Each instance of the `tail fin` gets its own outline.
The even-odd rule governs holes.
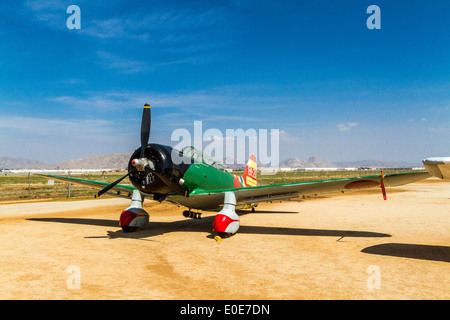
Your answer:
[[[241,181],[245,187],[252,187],[257,185],[257,164],[255,155],[251,155],[247,163],[247,165],[244,173],[241,177]]]

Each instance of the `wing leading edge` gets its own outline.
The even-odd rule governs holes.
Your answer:
[[[382,179],[382,175],[369,176],[315,181],[302,182],[286,184],[257,186],[244,188],[222,190],[204,191],[194,191],[191,196],[208,194],[209,195],[231,191],[235,193],[238,202],[253,203],[307,196],[312,196],[324,194],[344,192],[380,187],[380,183]],[[385,175],[383,180],[386,187],[391,187],[403,185],[428,178],[430,174],[424,170],[419,172],[403,173]]]
[[[78,184],[83,185],[97,189],[102,189],[109,185],[110,183],[94,181],[82,179],[53,175],[47,175],[39,174],[40,176],[44,176],[48,178],[50,178],[69,183],[74,183]],[[126,194],[130,194],[135,190],[136,190],[133,186],[116,184],[111,190],[114,190],[120,193],[117,194],[112,194],[111,192],[111,195],[119,196],[122,192]]]

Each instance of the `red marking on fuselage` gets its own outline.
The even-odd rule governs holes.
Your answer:
[[[240,182],[238,177],[236,176],[234,176],[234,188],[242,188],[242,186]]]

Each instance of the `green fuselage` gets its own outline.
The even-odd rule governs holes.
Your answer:
[[[223,205],[223,194],[210,194],[207,192],[219,189],[233,189],[235,186],[235,177],[227,171],[222,171],[204,163],[195,163],[190,165],[189,169],[184,173],[183,178],[184,182],[182,186],[189,194],[188,198],[178,195],[168,195],[169,199],[179,204],[189,208],[198,209],[216,209]]]
[[[191,193],[197,191],[203,191],[221,189],[228,189],[234,187],[234,179],[233,175],[225,171],[221,171],[209,165],[202,163],[195,163],[190,165],[189,169],[185,173],[183,177],[184,181],[183,187]]]

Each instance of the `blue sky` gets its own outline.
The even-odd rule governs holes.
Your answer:
[[[17,1],[0,1],[0,156],[21,157],[51,162],[97,154],[133,152],[139,145],[140,119],[144,102],[152,104],[152,142],[176,145],[169,138],[176,128],[193,129],[193,120],[203,120],[203,129],[280,129],[280,160],[292,157],[304,158],[314,156],[337,161],[370,159],[414,162],[429,156],[450,156],[450,147],[450,2],[446,0],[420,1],[341,0],[291,1],[170,1]],[[366,27],[367,7],[374,4],[381,8],[381,30],[370,30]],[[68,29],[66,8],[73,3],[81,8],[81,29]]]

